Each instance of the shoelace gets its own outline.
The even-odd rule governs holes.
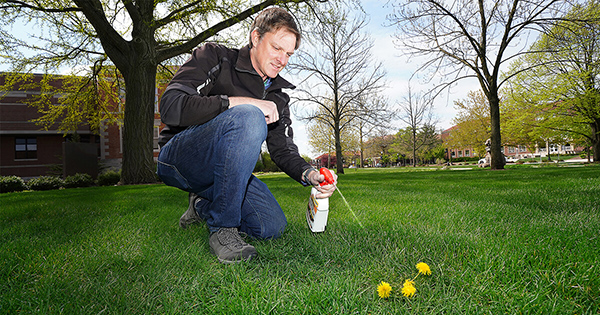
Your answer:
[[[236,228],[223,228],[219,230],[218,234],[219,240],[223,246],[231,246],[239,249],[243,247],[245,243],[244,242],[241,238]]]

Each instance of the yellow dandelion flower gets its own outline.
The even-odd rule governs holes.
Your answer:
[[[416,267],[419,271],[420,274],[427,275],[431,275],[431,271],[429,266],[425,263],[421,262],[417,264]]]
[[[416,290],[416,289],[414,286],[414,282],[410,280],[406,280],[404,283],[403,287],[401,290],[402,294],[406,297],[411,297],[415,294]]]
[[[392,288],[389,283],[385,282],[382,281],[380,285],[377,288],[378,294],[380,298],[387,298],[389,297],[392,290]]]

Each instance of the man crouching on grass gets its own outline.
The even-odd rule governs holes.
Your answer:
[[[284,232],[287,220],[280,206],[265,184],[255,177],[252,172],[260,154],[262,143],[266,140],[273,161],[288,175],[305,186],[316,186],[324,198],[332,196],[335,185],[318,186],[325,179],[301,157],[294,143],[289,106],[289,96],[281,90],[296,88],[279,74],[300,44],[301,36],[293,17],[285,10],[273,7],[262,11],[253,22],[250,33],[250,44],[240,49],[233,49],[212,43],[207,43],[193,51],[191,58],[184,63],[171,80],[161,99],[160,106],[161,119],[167,126],[161,131],[159,140],[160,150],[157,173],[164,183],[189,192],[189,207],[180,219],[180,227],[205,220],[210,233],[209,242],[211,250],[223,264],[250,260],[257,255],[256,249],[241,238],[240,233],[261,239],[277,238]]]

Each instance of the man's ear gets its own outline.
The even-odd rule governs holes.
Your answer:
[[[251,32],[251,36],[252,46],[255,47],[257,46],[260,40],[260,34],[257,29],[256,29]]]

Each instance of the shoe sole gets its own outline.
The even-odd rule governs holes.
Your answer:
[[[179,225],[182,229],[186,229],[189,225],[196,223],[199,223],[200,221],[197,214],[195,213],[193,214],[195,215],[188,215],[191,211],[195,212],[195,210],[192,205],[191,203],[185,213],[181,216],[179,221]]]
[[[217,256],[218,261],[223,264],[234,264],[238,263],[247,262],[258,256],[258,253],[254,253],[245,258],[238,259],[234,260],[232,260],[221,258]],[[213,249],[211,247],[210,249],[210,253],[216,256],[216,255]]]
[[[188,219],[180,218],[179,225],[182,229],[186,229],[189,225],[197,223],[199,223],[200,222],[196,219]]]
[[[239,263],[248,262],[252,260],[253,258],[257,256],[258,255],[252,255],[244,259],[236,260],[230,260],[222,259],[217,257],[218,261],[223,264],[235,264]]]

